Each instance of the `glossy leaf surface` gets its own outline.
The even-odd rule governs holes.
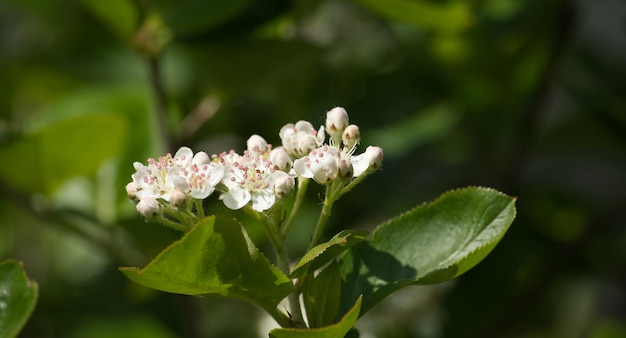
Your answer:
[[[471,187],[445,193],[432,203],[424,204],[381,225],[373,232],[372,237],[354,247],[340,261],[342,280],[342,308],[346,309],[358,296],[363,295],[363,313],[395,291],[407,285],[439,283],[455,278],[477,264],[490,252],[503,236],[515,217],[515,199],[492,189]]]
[[[345,336],[348,331],[352,328],[357,319],[358,319],[361,307],[361,297],[359,297],[354,305],[341,319],[338,323],[320,328],[308,329],[281,328],[270,331],[270,337],[273,338],[340,338]]]
[[[143,269],[133,268],[121,268],[122,272],[130,279],[142,285],[159,290],[179,294],[207,296],[222,296],[247,300],[266,309],[274,308],[292,289],[291,280],[269,262],[247,237],[242,226],[236,220],[212,216],[202,220],[181,239],[167,248]]]
[[[21,263],[15,261],[9,260],[0,263],[0,338],[11,337],[16,337],[19,332],[25,324],[33,311],[38,298],[38,287],[36,283],[28,279]]]

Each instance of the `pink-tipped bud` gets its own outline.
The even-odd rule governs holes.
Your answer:
[[[192,161],[192,165],[200,166],[204,164],[208,164],[211,163],[211,158],[204,152],[197,152],[193,157]]]
[[[374,146],[368,146],[368,147],[364,153],[364,156],[369,162],[368,170],[376,170],[380,168],[382,166],[383,158],[384,157],[382,148]]]
[[[125,188],[129,198],[133,201],[137,202],[138,200],[137,195],[136,195],[141,189],[141,188],[136,182],[132,181],[133,182],[128,183]]]
[[[309,134],[305,135],[304,135],[298,139],[298,143],[296,147],[296,152],[300,158],[301,157],[306,156],[312,151],[318,147],[316,138],[313,136]]]
[[[266,140],[262,137],[258,135],[254,134],[247,140],[247,147],[248,151],[254,153],[259,154],[263,153],[267,150],[268,146]]]
[[[352,163],[348,160],[344,159],[339,162],[338,171],[338,176],[342,179],[351,179],[353,176],[354,169]]]
[[[278,147],[271,150],[269,154],[269,160],[272,164],[275,169],[287,172],[292,168],[292,162],[291,158],[287,152],[284,147]]]
[[[352,125],[347,126],[344,130],[342,134],[342,141],[345,147],[349,149],[353,148],[357,145],[360,140],[360,134],[359,127],[356,125],[352,124]]]
[[[169,203],[176,208],[184,206],[187,201],[188,195],[178,189],[173,189],[173,190],[170,195],[169,199]]]
[[[160,212],[161,207],[159,203],[155,198],[146,196],[140,200],[136,207],[138,212],[146,219],[151,219],[157,216]]]
[[[329,135],[339,143],[342,133],[349,123],[349,118],[347,113],[345,109],[341,107],[336,107],[327,112],[326,117],[326,130]]]
[[[293,191],[295,185],[295,181],[293,177],[284,172],[276,172],[277,177],[275,178],[274,185],[274,191],[277,197],[281,199],[288,197]]]

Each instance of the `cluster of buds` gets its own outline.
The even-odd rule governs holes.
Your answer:
[[[148,159],[147,165],[137,162],[133,163],[136,171],[132,176],[132,181],[126,187],[129,197],[137,203],[137,210],[148,220],[166,213],[171,216],[179,214],[186,215],[192,214],[194,205],[201,208],[201,201],[217,191],[226,207],[235,210],[248,206],[256,212],[264,212],[271,209],[276,203],[291,195],[297,178],[313,178],[317,183],[326,185],[336,181],[346,182],[376,170],[382,166],[383,153],[381,148],[370,146],[360,155],[353,155],[360,141],[359,127],[349,123],[348,114],[343,108],[337,107],[327,112],[325,125],[316,130],[310,122],[304,121],[286,125],[278,132],[283,145],[275,148],[259,135],[252,135],[247,141],[247,150],[241,155],[233,151],[210,156],[203,152],[193,153],[191,149],[182,146],[174,155],[168,154],[157,159]],[[325,130],[329,137],[326,143]]]
[[[302,177],[311,178],[321,184],[329,184],[337,179],[344,180],[349,180],[381,168],[383,157],[383,151],[380,147],[369,146],[363,154],[353,156],[360,141],[360,133],[357,125],[349,124],[349,118],[347,112],[342,107],[337,107],[327,112],[326,121],[326,130],[329,135],[329,143],[312,150],[309,154],[294,161],[294,168],[297,175]]]

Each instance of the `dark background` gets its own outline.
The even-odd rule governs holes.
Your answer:
[[[343,228],[371,228],[386,219],[454,188],[472,185],[489,186],[518,197],[518,217],[505,237],[488,258],[457,280],[442,285],[408,288],[378,306],[357,323],[363,337],[626,337],[626,1],[423,0],[234,1],[96,0],[3,0],[0,7],[0,257],[22,260],[29,275],[40,284],[39,304],[21,337],[252,337],[267,332],[257,327],[266,321],[258,309],[243,302],[169,295],[134,285],[117,270],[117,266],[142,265],[181,234],[140,219],[123,191],[136,162],[187,146],[212,153],[230,149],[243,150],[247,137],[255,132],[277,146],[280,126],[303,119],[320,126],[328,109],[343,105],[362,132],[361,150],[371,143],[385,149],[385,166],[337,203],[328,231],[329,236]],[[302,254],[320,206],[314,187],[289,240],[291,254]],[[248,230],[259,246],[264,246],[263,232],[251,225]],[[205,208],[214,213],[229,212],[212,198]]]

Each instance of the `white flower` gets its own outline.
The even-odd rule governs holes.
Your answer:
[[[359,155],[351,157],[351,161],[353,165],[354,173],[354,177],[358,177],[363,173],[367,171],[379,169],[382,165],[383,157],[383,151],[380,147],[372,146],[368,146],[365,152]]]
[[[241,157],[238,162],[230,166],[227,170],[222,181],[228,190],[223,196],[222,200],[227,207],[234,210],[240,209],[251,202],[253,211],[261,212],[270,209],[276,202],[276,194],[274,190],[275,183],[278,178],[284,178],[285,172],[275,170],[271,162],[261,157],[248,154]]]
[[[156,160],[148,158],[148,166],[138,162],[133,163],[137,172],[131,176],[134,182],[139,188],[134,195],[140,200],[147,198],[159,198],[169,202],[173,192],[179,191],[197,199],[203,199],[210,195],[223,177],[224,169],[219,163],[213,163],[205,152],[199,152],[194,156],[192,150],[187,147],[181,147],[172,158],[171,153]],[[177,200],[182,199],[178,195]],[[130,188],[135,189],[132,185]]]
[[[312,124],[307,121],[298,121],[295,125],[290,123],[282,127],[279,133],[283,146],[289,155],[293,156],[295,158],[300,158],[308,155],[310,151],[322,145],[325,139],[324,128],[322,125],[318,131],[313,128]]]
[[[328,184],[337,177],[339,170],[339,164],[341,160],[341,155],[339,149],[335,147],[324,145],[325,146],[312,150],[308,156],[298,159],[294,163],[294,169],[297,174],[302,177],[315,179],[315,181],[321,184]]]

